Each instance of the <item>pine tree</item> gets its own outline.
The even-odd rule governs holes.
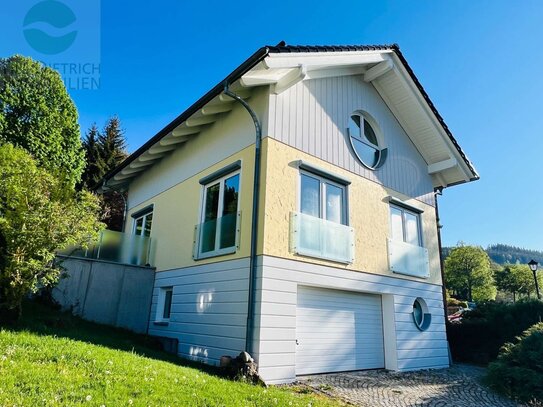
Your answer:
[[[112,116],[107,122],[102,132],[98,137],[101,150],[101,158],[107,171],[106,172],[110,171],[118,165],[127,157],[126,148],[126,140],[124,135],[124,131],[121,127],[120,119],[116,116]]]
[[[82,175],[81,186],[93,190],[97,188],[104,174],[105,165],[102,159],[101,147],[99,141],[100,134],[95,122],[87,132],[83,141],[83,147],[85,152],[86,166]]]
[[[100,132],[95,124],[89,129],[83,142],[86,154],[87,162],[83,177],[83,184],[89,188],[94,190],[100,187],[104,176],[110,171],[117,167],[127,156],[126,147],[127,144],[120,120],[118,116],[114,116],[109,119],[101,132]],[[125,192],[109,190],[105,192],[102,201],[102,221],[107,224],[108,229],[120,231],[123,226],[123,220],[125,208]]]

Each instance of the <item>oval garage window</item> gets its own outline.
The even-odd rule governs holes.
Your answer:
[[[421,298],[417,298],[413,304],[413,319],[415,324],[419,330],[423,331],[427,330],[430,325],[431,321],[431,315],[428,310],[426,302]]]

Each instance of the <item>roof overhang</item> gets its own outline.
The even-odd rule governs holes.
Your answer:
[[[428,173],[432,176],[434,187],[438,188],[478,179],[479,175],[458,144],[417,79],[397,46],[310,47],[279,46],[262,48],[181,115],[129,157],[123,163],[104,178],[104,189],[121,187],[169,153],[198,134],[233,108],[234,100],[222,93],[226,84],[244,99],[250,99],[252,87],[270,86],[272,93],[279,94],[300,81],[320,78],[350,75],[361,75],[366,82],[373,84],[428,164]]]

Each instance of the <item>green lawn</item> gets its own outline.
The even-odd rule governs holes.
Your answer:
[[[124,331],[87,322],[36,304],[27,304],[24,311],[24,318],[18,326],[0,328],[0,406],[56,406],[60,405],[117,406],[301,406],[332,406],[343,405],[338,402],[315,394],[306,394],[307,390],[299,388],[268,388],[230,381],[221,377],[214,369],[187,362],[177,357],[160,351],[149,338]]]

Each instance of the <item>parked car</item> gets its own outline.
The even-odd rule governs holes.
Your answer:
[[[465,312],[469,310],[462,308],[461,307],[458,311],[452,314],[447,317],[449,322],[454,323],[459,323],[462,321],[462,317]]]

